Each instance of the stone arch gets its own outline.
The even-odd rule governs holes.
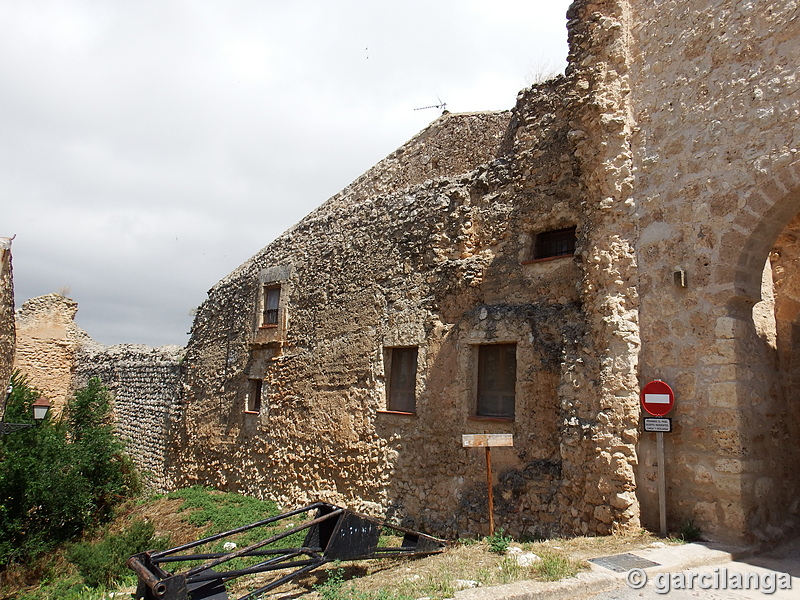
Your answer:
[[[720,270],[718,283],[732,285],[731,294],[732,300],[741,300],[749,306],[761,300],[761,278],[764,265],[770,251],[779,235],[794,216],[800,212],[800,160],[796,160],[778,171],[741,200],[739,204],[739,211],[731,226],[730,230],[722,239],[723,247],[732,249],[738,252],[738,259],[733,267],[734,271],[731,275],[725,268]]]
[[[769,258],[772,251],[797,229],[796,218],[800,212],[800,159],[778,170],[740,200],[736,216],[722,239],[722,254],[732,257],[731,263],[718,265],[718,285],[727,302],[728,326],[718,327],[718,343],[730,343],[733,357],[730,367],[734,380],[716,385],[731,387],[730,401],[724,404],[724,417],[729,422],[711,431],[718,441],[718,468],[725,472],[717,479],[721,494],[733,501],[743,536],[764,540],[780,537],[800,516],[800,488],[792,474],[800,455],[796,441],[800,433],[800,420],[786,415],[793,414],[786,370],[782,365],[800,339],[789,339],[794,328],[786,319],[794,321],[799,311],[790,316],[787,310],[778,318],[776,307],[780,305]],[[796,246],[790,250],[797,257]]]

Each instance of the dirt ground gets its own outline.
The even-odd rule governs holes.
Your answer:
[[[537,579],[536,570],[519,568],[510,562],[508,556],[491,552],[486,541],[464,541],[454,543],[444,553],[418,558],[395,558],[326,565],[272,591],[264,597],[276,600],[289,600],[303,597],[312,600],[320,595],[313,589],[325,583],[330,569],[340,569],[346,585],[365,592],[384,590],[413,597],[445,598],[466,585],[495,585],[523,579]],[[540,556],[556,556],[565,558],[577,569],[585,568],[585,561],[590,558],[621,553],[663,543],[677,543],[660,539],[645,531],[633,534],[599,537],[582,537],[567,539],[555,539],[523,544],[511,543],[523,552],[531,552]],[[162,498],[145,506],[132,507],[118,523],[123,528],[127,519],[146,518],[155,525],[157,535],[170,534],[172,547],[203,537],[203,528],[193,526],[186,521],[188,511],[178,512],[183,500]],[[261,574],[236,579],[228,583],[229,597],[237,598],[264,585],[275,578],[275,574]]]

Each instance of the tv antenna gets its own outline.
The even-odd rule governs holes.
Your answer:
[[[424,110],[434,108],[440,108],[443,110],[443,114],[446,110],[447,103],[442,101],[437,95],[438,104],[427,106],[416,108],[414,109],[415,111],[420,110]]]

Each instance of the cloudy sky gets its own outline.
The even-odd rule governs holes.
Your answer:
[[[517,92],[545,73],[563,72],[566,56],[566,0],[156,0],[3,0],[0,4],[0,236],[18,235],[13,244],[16,303],[51,292],[63,292],[79,302],[78,324],[101,343],[185,344],[194,309],[218,280],[435,119],[440,109],[414,110],[445,101],[451,113],[512,108]]]

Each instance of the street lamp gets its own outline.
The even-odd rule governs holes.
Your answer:
[[[23,429],[29,428],[34,426],[34,424],[26,423],[8,423],[4,422],[7,403],[13,388],[9,386],[4,404],[3,411],[2,420],[0,420],[0,435],[4,435],[10,433]],[[40,396],[32,405],[34,419],[37,423],[43,420],[46,416],[50,408],[50,401],[45,398]]]
[[[41,396],[32,404],[33,412],[33,417],[35,421],[42,421],[47,415],[49,411],[50,407],[50,403],[47,399]]]

